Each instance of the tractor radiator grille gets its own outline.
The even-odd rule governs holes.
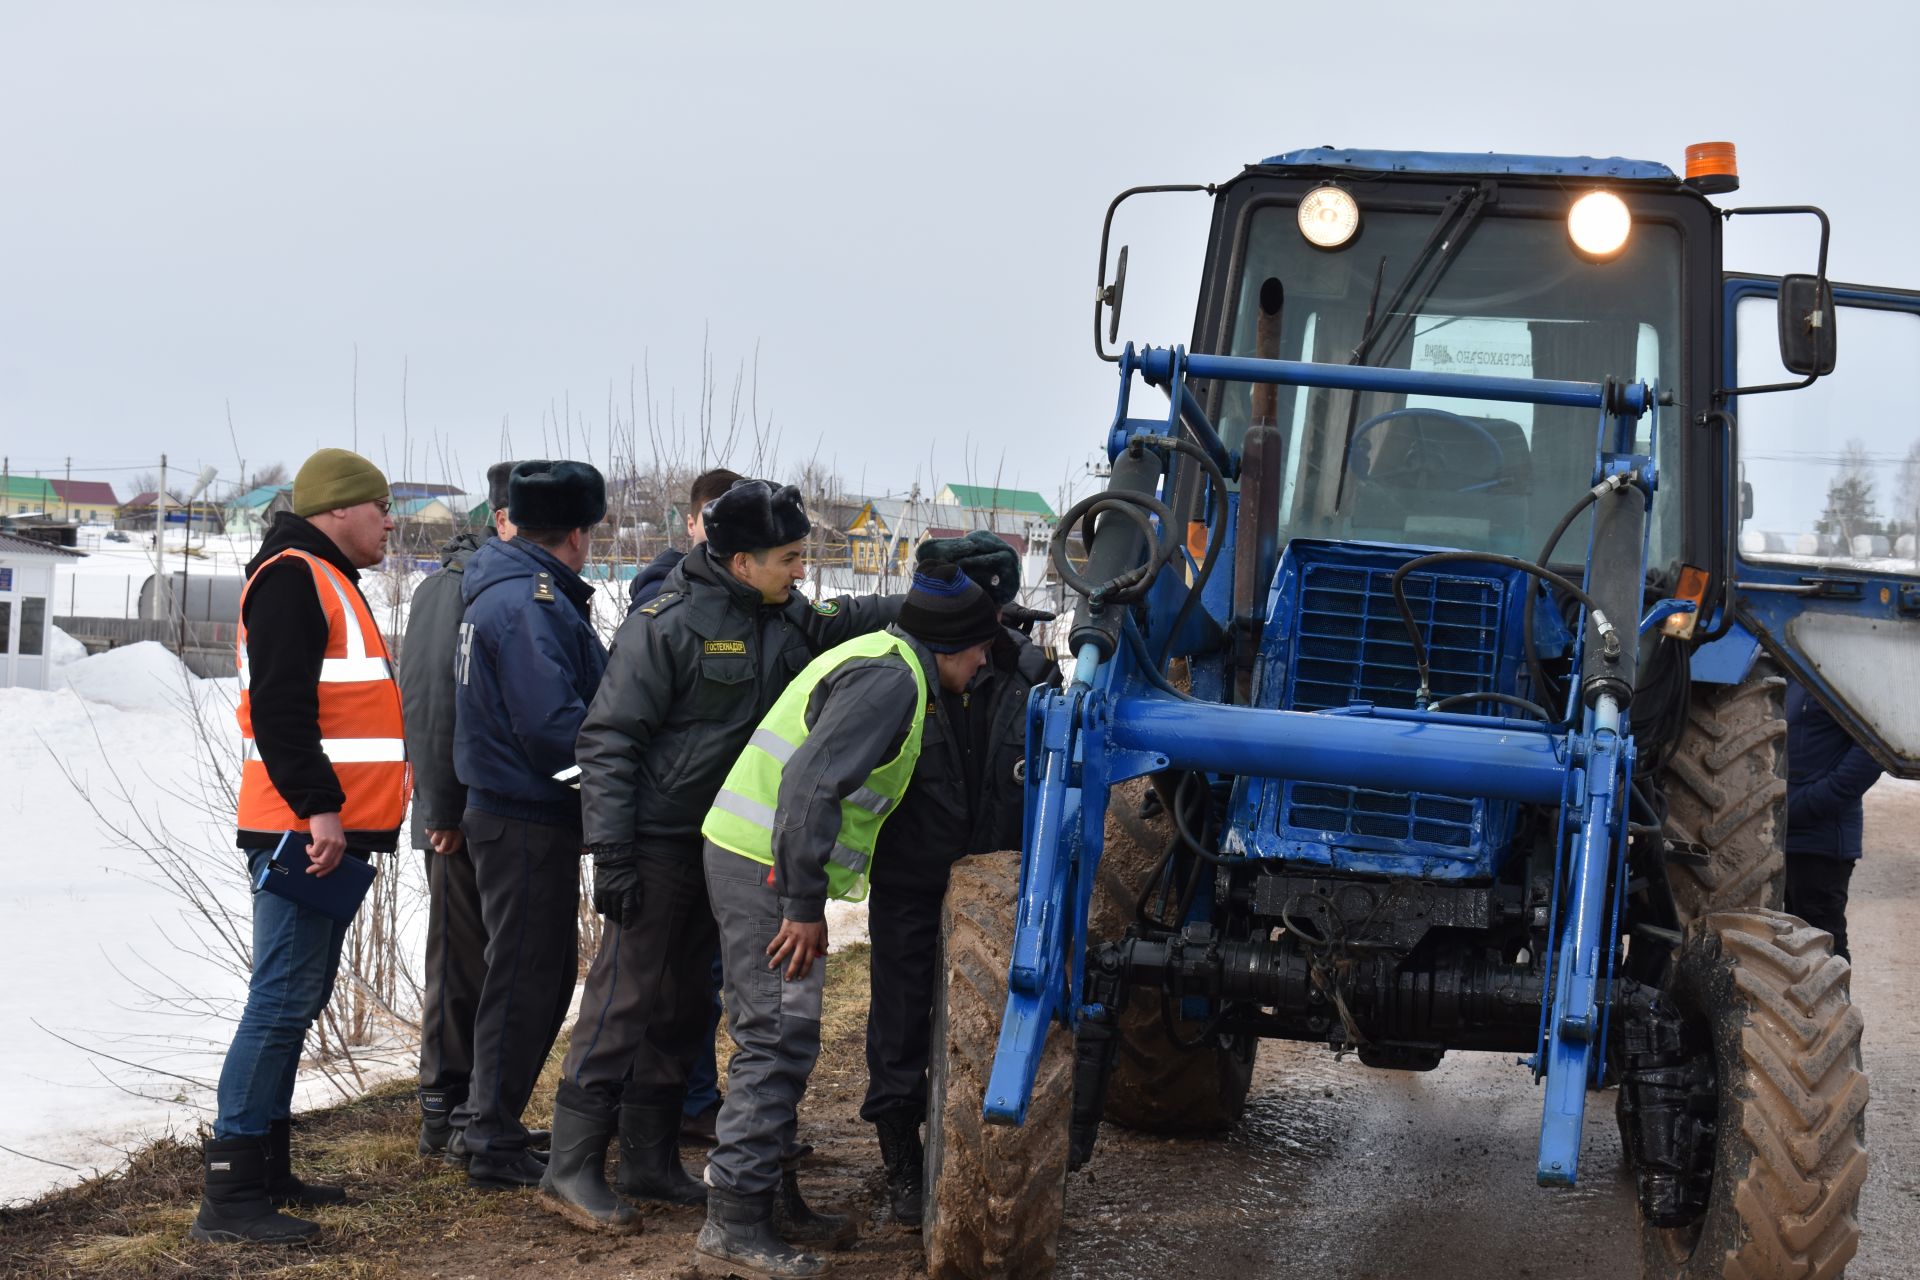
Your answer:
[[[1293,660],[1289,664],[1281,706],[1302,712],[1339,708],[1360,700],[1384,707],[1413,708],[1419,681],[1412,646],[1392,596],[1390,569],[1347,564],[1310,563],[1302,565],[1295,616]],[[1483,802],[1417,793],[1376,791],[1350,786],[1289,782],[1274,815],[1276,837],[1287,840],[1474,859],[1484,852],[1488,806]],[[1507,593],[1497,578],[1417,572],[1406,579],[1406,596],[1428,645],[1431,688],[1434,698],[1501,688],[1500,640]]]

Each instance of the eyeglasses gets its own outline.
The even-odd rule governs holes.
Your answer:
[[[391,499],[374,500],[374,504],[378,509],[383,517],[388,516],[391,512]]]

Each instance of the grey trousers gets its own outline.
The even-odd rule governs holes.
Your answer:
[[[783,1156],[794,1148],[798,1107],[820,1050],[822,1005],[826,960],[816,960],[809,974],[796,982],[785,981],[782,970],[770,968],[766,950],[780,926],[779,900],[767,882],[768,867],[708,842],[704,851],[708,891],[719,934],[725,973],[725,1005],[729,1029],[738,1048],[729,1062],[727,1090],[716,1125],[717,1141],[709,1156],[707,1179],[711,1185],[740,1196],[771,1192],[780,1182]]]
[[[686,1093],[688,1066],[698,1052],[712,1053],[711,978],[716,945],[714,924],[698,845],[644,851],[638,865],[640,879],[638,916],[621,924],[608,922],[584,985],[579,1014],[556,1099],[570,1109],[603,1119],[612,1117],[622,1102],[680,1109]]]
[[[578,830],[502,817],[470,808],[462,821],[473,860],[487,935],[486,972],[474,1016],[473,1067],[468,1097],[451,1119],[464,1130],[469,1152],[508,1162],[526,1147],[528,1136],[521,1117],[565,1017],[577,977],[580,838]]]

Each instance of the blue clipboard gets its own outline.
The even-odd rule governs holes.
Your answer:
[[[343,923],[352,921],[378,873],[369,861],[350,854],[343,856],[332,872],[325,876],[309,875],[311,838],[307,832],[287,831],[253,882],[255,890],[269,892]]]

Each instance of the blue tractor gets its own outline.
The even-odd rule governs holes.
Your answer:
[[[1219,186],[1134,188],[1113,201],[1102,236],[1094,347],[1121,375],[1106,488],[1066,512],[1052,542],[1053,567],[1079,597],[1067,687],[1035,692],[1027,723],[1025,849],[956,866],[945,911],[927,1142],[926,1252],[933,1277],[1039,1276],[1052,1270],[1068,1172],[1089,1157],[1102,1121],[1176,1133],[1228,1126],[1241,1112],[1262,1038],[1318,1042],[1376,1069],[1428,1071],[1450,1050],[1510,1053],[1541,1092],[1537,1182],[1573,1187],[1589,1105],[1608,1089],[1638,1197],[1647,1277],[1835,1277],[1857,1248],[1867,1089],[1846,961],[1782,907],[1786,679],[1799,679],[1898,775],[1920,775],[1915,533],[1834,500],[1803,534],[1763,532],[1755,518],[1791,524],[1821,485],[1778,444],[1743,457],[1741,412],[1803,448],[1840,433],[1767,410],[1832,382],[1840,315],[1917,317],[1920,296],[1829,283],[1826,216],[1814,207],[1722,208],[1711,200],[1738,187],[1727,143],[1690,151],[1687,176],[1635,160],[1317,149],[1274,156]],[[1107,276],[1113,211],[1130,196],[1204,192],[1214,212],[1191,346],[1117,348],[1127,249]],[[1723,273],[1722,229],[1734,214],[1799,220],[1819,237],[1816,271],[1774,279]],[[1892,345],[1899,377],[1919,348]]]

